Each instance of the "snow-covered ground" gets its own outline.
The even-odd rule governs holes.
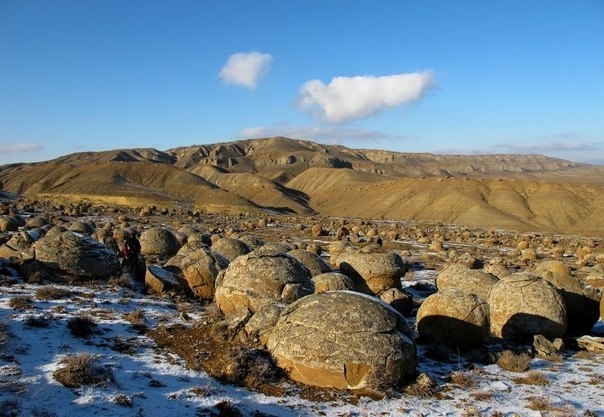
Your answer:
[[[221,384],[204,373],[190,370],[180,358],[155,346],[154,341],[142,335],[123,314],[139,312],[148,327],[153,327],[159,323],[175,323],[183,320],[182,310],[193,320],[201,316],[201,308],[195,305],[176,305],[172,301],[110,284],[78,287],[62,287],[72,292],[66,299],[42,301],[35,296],[39,285],[17,283],[0,286],[0,416],[91,416],[204,416],[221,415],[221,404],[231,404],[231,415],[234,408],[245,416],[380,416],[399,415],[424,416],[604,416],[604,356],[566,354],[562,363],[534,358],[527,373],[506,372],[496,365],[476,365],[472,367],[462,357],[446,363],[424,357],[420,348],[419,371],[426,373],[442,387],[438,396],[405,395],[397,399],[373,400],[363,397],[356,405],[344,401],[312,402],[294,397],[270,397],[241,388]],[[69,389],[55,380],[53,374],[66,354],[89,353],[96,357],[99,365],[110,370],[114,378],[106,385]],[[82,314],[92,317],[97,324],[97,332],[88,338],[74,337],[66,325],[70,319]],[[519,378],[538,371],[542,385],[531,385]],[[14,309],[14,297],[24,302],[25,310]],[[467,378],[450,378],[452,373],[464,374]],[[31,305],[27,307],[27,297],[31,297]]]

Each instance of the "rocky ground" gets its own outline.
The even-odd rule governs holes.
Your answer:
[[[506,351],[515,353],[512,362],[517,362],[520,353],[527,352],[535,360],[541,360],[535,342],[523,343],[502,342],[485,343],[462,353],[433,344],[417,335],[416,316],[418,307],[436,291],[435,279],[452,264],[502,277],[515,273],[535,270],[546,261],[554,261],[565,267],[568,274],[597,298],[604,285],[604,240],[577,236],[478,229],[444,224],[430,224],[396,221],[250,214],[230,215],[182,210],[160,210],[153,207],[121,208],[85,204],[65,206],[19,200],[4,200],[0,221],[0,238],[4,285],[16,285],[9,271],[18,271],[17,275],[30,284],[49,285],[53,283],[87,285],[99,279],[82,264],[75,265],[81,273],[70,272],[66,266],[60,272],[31,268],[33,255],[30,249],[54,226],[58,225],[101,242],[108,230],[128,232],[135,229],[142,233],[143,246],[147,245],[146,266],[167,267],[180,248],[196,240],[210,247],[225,237],[247,243],[252,250],[268,244],[284,250],[304,249],[319,255],[336,270],[334,261],[343,244],[359,253],[397,253],[406,264],[404,271],[398,278],[412,302],[404,318],[416,338],[420,360],[419,370],[428,370],[426,363],[456,363],[465,369],[497,364]],[[433,372],[419,372],[418,378],[401,386],[392,386],[391,381],[382,381],[354,390],[313,387],[290,380],[286,372],[278,368],[262,345],[241,336],[242,323],[225,315],[210,298],[205,298],[193,288],[172,288],[166,285],[158,296],[178,305],[179,322],[158,323],[143,329],[158,347],[172,350],[194,370],[202,370],[223,383],[240,386],[274,397],[295,396],[313,401],[343,401],[355,405],[367,397],[379,400],[410,395],[448,398],[446,384],[439,383]],[[588,350],[579,337],[592,332],[588,330],[564,339],[565,346],[549,352],[547,360],[554,364]],[[144,240],[145,233],[158,229],[170,230],[176,239],[174,250],[167,244],[154,251]],[[111,263],[105,267],[103,281],[128,288],[138,288],[130,274],[110,273]],[[450,372],[439,376],[460,385],[462,377]],[[593,409],[604,411],[604,406],[589,407],[584,405],[576,409],[588,414]],[[37,259],[45,253],[38,242]],[[573,413],[571,408],[559,407],[559,412]]]

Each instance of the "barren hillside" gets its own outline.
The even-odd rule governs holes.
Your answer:
[[[164,151],[152,149],[138,149],[70,154],[54,160],[32,164],[6,165],[0,168],[0,179],[3,190],[33,199],[49,199],[65,201],[91,201],[105,204],[175,206],[214,211],[246,212],[259,211],[348,217],[404,219],[526,231],[540,231],[604,236],[604,225],[600,219],[604,204],[604,167],[591,166],[539,155],[451,155],[413,154],[380,150],[362,150],[278,137],[175,148]]]

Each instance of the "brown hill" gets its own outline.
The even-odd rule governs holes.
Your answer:
[[[360,150],[278,137],[175,148],[165,151],[138,149],[70,154],[51,161],[32,164],[6,165],[0,168],[0,180],[3,190],[30,198],[69,201],[92,201],[106,204],[176,206],[216,211],[245,212],[253,211],[292,212],[302,215],[315,214],[330,216],[397,219],[452,223],[482,227],[604,236],[604,225],[600,220],[604,204],[604,168],[536,155],[453,155],[415,154],[377,150]]]

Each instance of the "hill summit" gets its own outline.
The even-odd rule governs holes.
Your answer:
[[[538,155],[443,155],[349,148],[281,137],[274,137],[173,148],[165,151],[153,149],[131,149],[76,153],[45,162],[0,166],[0,181],[3,192],[14,193],[30,199],[77,203],[86,202],[111,205],[177,207],[214,212],[244,213],[249,212],[285,213],[304,216],[308,215],[441,222],[476,227],[604,236],[601,214],[604,207],[604,168]]]

